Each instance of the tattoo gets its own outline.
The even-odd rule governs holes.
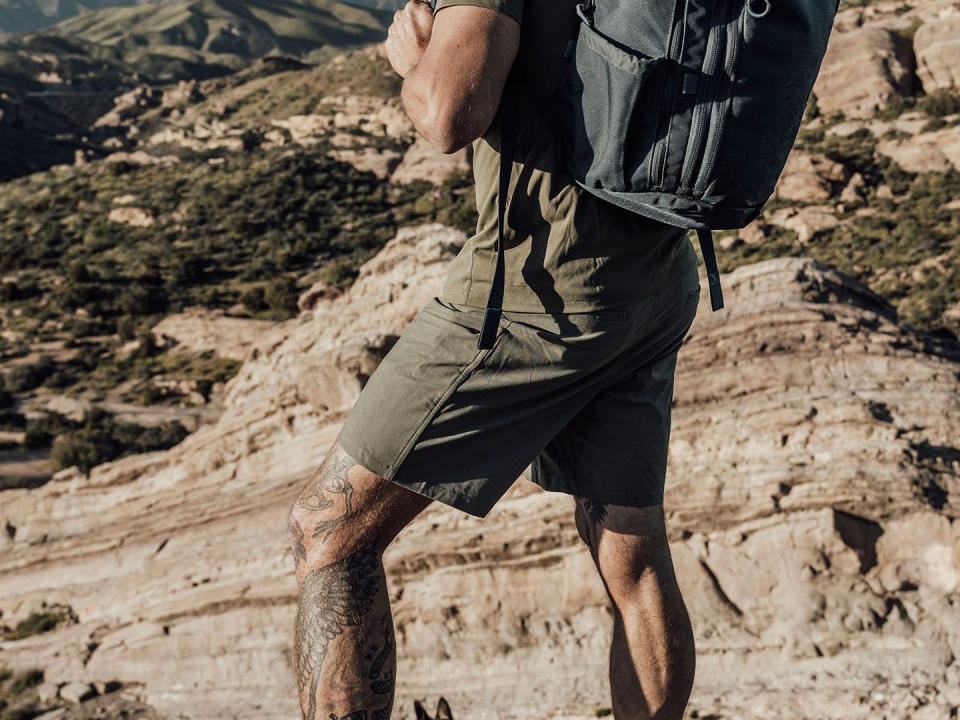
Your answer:
[[[595,524],[602,524],[606,517],[607,513],[607,505],[598,501],[588,499],[584,499],[584,508],[588,516]]]
[[[392,669],[387,669],[384,673],[384,667],[393,656],[395,646],[393,624],[389,613],[381,621],[381,631],[383,638],[383,645],[379,649],[375,644],[371,649],[371,654],[375,653],[368,676],[371,682],[371,690],[376,694],[385,694],[392,693],[394,689],[394,675]]]
[[[367,546],[339,562],[311,571],[302,582],[295,626],[296,653],[295,658],[299,688],[302,695],[307,694],[306,720],[316,720],[317,702],[316,696],[323,667],[331,642],[345,632],[347,628],[360,626],[370,609],[377,594],[381,590],[379,580],[381,573],[379,555],[375,547]]]
[[[348,478],[349,470],[357,464],[345,451],[336,446],[333,452],[321,466],[312,480],[297,501],[299,507],[314,512],[321,512],[332,508],[336,503],[332,496],[339,495],[343,497],[343,508],[337,517],[317,521],[312,534],[314,538],[324,539],[353,513],[352,500],[354,489]]]
[[[369,715],[366,710],[355,710],[346,715],[338,715],[331,713],[328,718],[332,720],[389,720],[392,708],[392,702],[391,704],[379,709],[373,711]]]
[[[288,527],[292,536],[292,547],[296,566],[299,567],[299,564],[306,561],[306,552],[304,544],[304,534],[302,528],[297,520],[292,515],[288,517]]]

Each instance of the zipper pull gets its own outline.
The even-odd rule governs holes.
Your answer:
[[[746,5],[747,12],[756,19],[764,18],[770,11],[772,6],[770,0],[748,0]]]

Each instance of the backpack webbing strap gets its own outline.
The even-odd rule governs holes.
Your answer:
[[[697,229],[698,239],[705,266],[709,287],[712,310],[716,311],[723,308],[724,304],[712,232],[708,229]]]
[[[505,282],[505,229],[506,209],[512,169],[514,139],[507,118],[509,102],[501,102],[499,113],[500,159],[499,169],[498,208],[498,230],[496,263],[481,331],[478,342],[478,349],[487,349],[492,348],[499,326],[501,316]]]

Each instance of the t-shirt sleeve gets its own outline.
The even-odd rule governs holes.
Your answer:
[[[524,0],[437,0],[435,7],[435,12],[445,7],[460,5],[467,5],[487,8],[501,12],[513,18],[518,22],[522,22],[522,15]]]

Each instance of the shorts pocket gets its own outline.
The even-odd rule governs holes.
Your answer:
[[[582,21],[567,89],[569,136],[572,142],[572,169],[576,178],[589,187],[618,191],[632,191],[633,178],[646,178],[650,160],[650,151],[656,138],[659,98],[661,94],[667,59],[646,57],[623,49],[597,31],[587,22]]]

